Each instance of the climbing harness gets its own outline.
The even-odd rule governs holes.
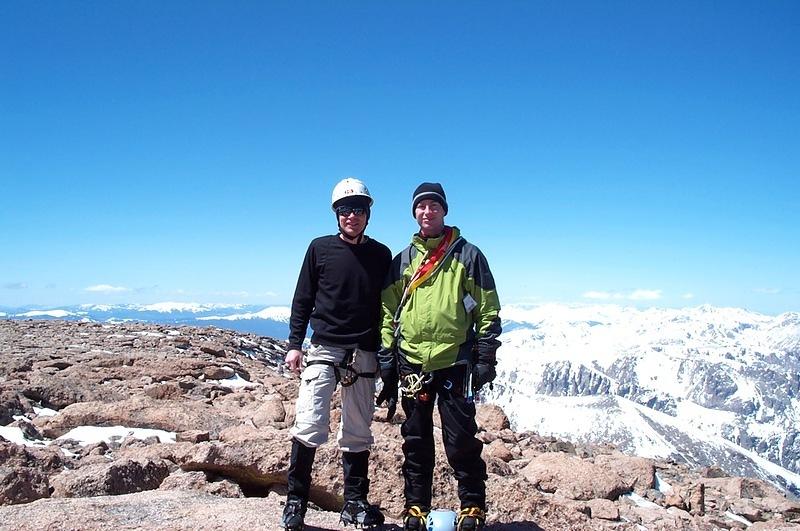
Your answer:
[[[347,387],[351,386],[357,381],[359,377],[372,378],[376,378],[377,372],[358,372],[355,367],[354,353],[355,349],[345,349],[345,355],[341,362],[337,362],[325,360],[314,360],[307,362],[307,366],[314,365],[324,365],[334,367],[334,373],[337,383],[341,383],[342,387]]]

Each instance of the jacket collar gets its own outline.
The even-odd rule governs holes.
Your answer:
[[[418,232],[413,235],[411,244],[423,253],[436,248],[442,240],[444,233],[438,237],[425,239],[420,236]],[[451,228],[453,232],[453,242],[460,237],[460,231],[457,227],[453,226]]]

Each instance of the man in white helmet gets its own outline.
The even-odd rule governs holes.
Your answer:
[[[316,238],[309,245],[299,276],[292,306],[287,364],[294,372],[300,372],[304,354],[306,365],[302,372],[294,427],[290,430],[293,437],[286,504],[283,513],[283,525],[288,531],[302,530],[311,483],[311,474],[316,448],[328,440],[331,397],[338,383],[342,384],[342,411],[337,440],[342,453],[344,476],[344,504],[341,514],[342,523],[365,527],[382,526],[384,517],[378,508],[369,504],[367,498],[369,487],[368,470],[369,450],[373,442],[371,431],[377,370],[376,353],[380,343],[380,291],[391,261],[391,252],[386,246],[364,234],[373,200],[366,186],[359,179],[345,178],[334,187],[331,204],[338,222],[338,234]],[[313,332],[310,349],[303,354],[302,345],[309,322]]]

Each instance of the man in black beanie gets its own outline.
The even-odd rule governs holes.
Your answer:
[[[438,401],[445,451],[457,482],[461,507],[458,517],[458,531],[482,530],[486,520],[486,466],[481,457],[482,443],[476,436],[474,394],[495,378],[496,352],[501,331],[499,299],[488,263],[480,250],[461,236],[458,227],[445,226],[444,219],[449,209],[442,184],[425,182],[416,188],[412,197],[412,213],[420,227],[409,246],[394,258],[382,294],[381,350],[378,355],[384,387],[377,399],[378,404],[386,401],[391,412],[397,399],[398,387],[402,380],[402,406],[407,418],[402,426],[404,462],[405,500],[404,530],[423,531],[431,503],[434,461],[433,406]]]

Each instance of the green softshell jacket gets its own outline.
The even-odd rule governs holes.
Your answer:
[[[402,309],[399,320],[400,331],[397,346],[409,362],[422,365],[422,371],[432,371],[477,360],[495,365],[495,352],[500,343],[497,339],[501,332],[500,306],[494,280],[485,257],[479,249],[461,238],[459,228],[453,227],[455,244],[453,249],[437,272],[413,291]],[[405,286],[427,254],[436,248],[442,237],[426,239],[414,234],[411,244],[394,258],[381,296],[382,302],[381,340],[383,348],[390,349],[394,346],[395,334],[393,321]]]

